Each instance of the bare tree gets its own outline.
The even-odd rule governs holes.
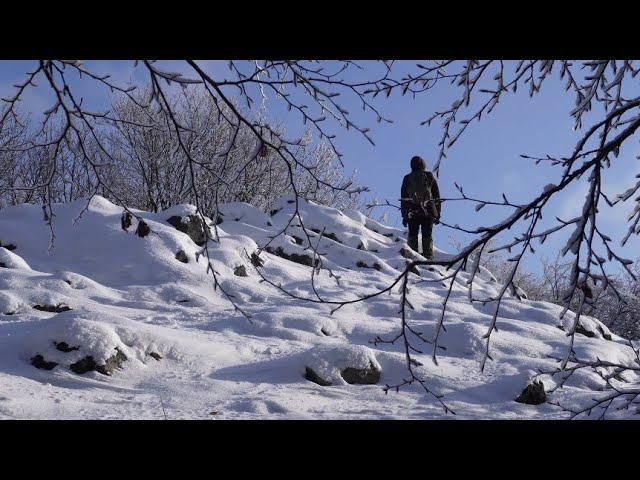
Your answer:
[[[350,194],[359,190],[348,183],[335,184],[303,160],[300,150],[305,144],[304,136],[290,139],[276,126],[251,113],[268,94],[297,114],[318,140],[325,141],[339,163],[342,156],[335,145],[334,129],[354,130],[373,143],[368,128],[357,124],[342,100],[348,96],[355,99],[369,117],[379,122],[390,122],[381,112],[377,97],[427,94],[434,86],[446,82],[456,94],[451,106],[425,117],[424,124],[443,123],[435,174],[441,169],[448,152],[474,122],[491,113],[500,100],[525,89],[532,98],[556,71],[569,94],[575,97],[575,107],[568,113],[575,119],[576,141],[573,150],[560,158],[543,154],[522,156],[537,163],[547,162],[559,169],[553,184],[540,185],[540,192],[524,203],[511,202],[504,193],[500,199],[482,199],[468,196],[460,186],[458,196],[442,200],[474,203],[478,212],[486,207],[505,210],[502,220],[491,226],[467,228],[442,222],[442,226],[471,235],[472,239],[456,254],[443,260],[413,260],[387,287],[367,296],[347,299],[325,299],[316,292],[308,298],[282,290],[294,298],[329,305],[335,310],[399,288],[401,321],[397,335],[375,341],[400,342],[405,353],[408,377],[387,390],[415,383],[447,407],[437,392],[432,392],[419,370],[414,354],[422,350],[414,342],[429,344],[436,363],[440,334],[444,326],[450,294],[446,296],[433,337],[416,332],[407,316],[409,273],[418,266],[441,266],[446,273],[441,280],[449,282],[449,293],[462,270],[470,274],[468,301],[494,305],[494,315],[484,336],[485,348],[481,370],[491,358],[491,336],[498,328],[501,303],[505,295],[518,294],[516,279],[525,255],[534,252],[534,243],[565,231],[571,234],[561,253],[571,259],[569,282],[563,298],[566,312],[576,304],[573,326],[567,330],[568,341],[567,352],[553,375],[561,375],[576,362],[573,346],[579,319],[592,301],[591,285],[600,284],[620,296],[607,267],[613,262],[633,279],[632,262],[618,254],[613,240],[598,221],[598,213],[603,203],[615,208],[630,200],[640,189],[640,180],[635,180],[626,191],[612,197],[601,190],[612,163],[621,161],[618,153],[640,128],[640,100],[628,86],[640,71],[632,61],[598,60],[584,62],[531,60],[512,63],[499,60],[431,61],[418,64],[412,73],[396,77],[393,62],[382,62],[369,70],[354,62],[278,61],[229,62],[229,78],[219,77],[201,63],[187,59],[179,72],[173,72],[150,60],[135,64],[146,74],[150,86],[146,102],[140,102],[129,87],[121,87],[78,62],[42,60],[16,87],[15,94],[6,101],[0,125],[17,117],[15,106],[27,88],[32,88],[36,79],[47,85],[56,100],[44,114],[44,126],[56,120],[62,125],[55,138],[34,143],[31,148],[53,147],[52,158],[56,158],[64,145],[78,147],[85,168],[95,176],[89,194],[103,190],[127,209],[119,194],[105,181],[104,157],[115,163],[99,134],[104,125],[124,125],[124,120],[107,112],[93,112],[83,107],[67,77],[77,73],[133,102],[147,115],[161,114],[183,157],[185,187],[203,220],[205,214],[217,215],[218,195],[207,209],[198,179],[204,168],[219,192],[230,188],[231,183],[215,169],[207,169],[192,147],[197,135],[173,103],[172,88],[197,88],[207,94],[229,131],[229,142],[214,150],[222,165],[227,165],[235,148],[242,148],[243,131],[251,140],[238,176],[260,167],[263,157],[273,158],[285,171],[295,199],[294,211],[281,234],[295,221],[300,224],[309,245],[314,245],[298,209],[301,190],[294,180],[300,171],[325,191]],[[512,252],[498,294],[489,298],[478,298],[472,288],[484,256],[501,251]],[[561,195],[569,186],[586,179],[589,187],[581,215],[570,219],[557,219],[549,226],[541,222],[551,200]],[[51,184],[57,173],[55,166],[43,180],[29,188],[44,190],[43,205],[51,222]],[[620,241],[624,245],[632,235],[640,233],[640,197],[636,197],[627,233]],[[206,246],[202,249],[215,285],[239,312],[251,317],[219,283]],[[513,239],[496,247],[491,246],[510,230],[518,232]],[[317,252],[320,267],[312,269],[311,282],[323,267]],[[96,144],[93,151],[86,148],[88,137]],[[582,127],[592,113],[591,126]],[[348,73],[361,72],[357,80]],[[214,224],[212,240],[218,239]],[[283,289],[263,276],[273,287]],[[634,366],[617,366],[634,371]]]

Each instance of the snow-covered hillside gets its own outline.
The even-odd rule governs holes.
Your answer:
[[[55,244],[49,252],[50,233],[38,206],[24,205],[0,210],[0,357],[0,418],[144,418],[148,419],[323,418],[443,418],[442,407],[415,385],[385,395],[382,386],[397,383],[407,376],[402,346],[370,343],[375,337],[395,334],[399,327],[397,290],[332,312],[331,306],[294,299],[261,279],[249,256],[286,226],[295,207],[292,198],[284,198],[269,216],[245,204],[222,205],[217,227],[219,242],[210,241],[209,253],[221,286],[252,319],[244,318],[214,285],[200,246],[174,225],[188,222],[196,208],[184,204],[156,214],[138,211],[152,231],[143,238],[135,234],[137,220],[126,232],[121,225],[122,208],[96,196],[79,220],[83,202],[55,206]],[[560,306],[507,297],[503,302],[497,331],[492,336],[492,359],[481,373],[479,363],[494,306],[468,303],[466,274],[462,274],[449,303],[438,366],[431,361],[429,350],[415,356],[424,364],[416,369],[461,418],[546,418],[567,416],[551,404],[529,405],[514,401],[540,368],[549,370],[558,364],[550,358],[564,356],[568,341],[564,330],[573,319],[571,312],[560,322]],[[325,267],[314,279],[319,296],[333,300],[355,298],[386,287],[403,269],[409,254],[402,230],[386,227],[354,211],[343,212],[302,201],[299,210]],[[315,298],[310,280],[312,259],[306,236],[294,219],[286,234],[275,238],[261,255],[260,274],[296,296]],[[590,336],[577,333],[575,350],[584,358],[631,362],[634,354],[624,341],[594,319],[583,318],[580,325]],[[409,318],[427,337],[432,336],[448,286],[436,281],[411,284]],[[602,393],[605,383],[596,373],[580,371],[552,397],[570,406]],[[483,271],[474,288],[489,294],[499,287],[489,272]],[[419,268],[419,275],[411,274],[410,283],[439,278],[440,268]],[[542,376],[547,388],[554,382]],[[325,231],[318,246],[318,232]]]

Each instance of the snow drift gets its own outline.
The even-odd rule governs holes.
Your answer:
[[[299,210],[305,229],[293,215],[295,201],[285,196],[268,215],[242,202],[222,205],[216,222],[207,221],[218,241],[210,240],[208,251],[220,285],[251,318],[244,318],[215,286],[202,247],[196,244],[186,225],[196,208],[183,204],[159,213],[135,211],[151,229],[143,238],[135,234],[136,219],[126,232],[121,225],[122,208],[95,196],[84,211],[84,202],[55,205],[55,242],[49,250],[50,232],[37,205],[21,205],[0,210],[0,244],[11,248],[0,247],[0,418],[400,418],[442,418],[442,408],[414,385],[386,396],[382,386],[401,382],[407,375],[402,345],[371,343],[374,338],[398,331],[398,290],[331,312],[330,306],[295,299],[262,280],[250,256],[262,246],[260,273],[295,296],[312,298],[311,267],[321,256],[323,271],[314,277],[315,289],[321,297],[336,300],[356,298],[386,287],[417,254],[407,247],[402,230],[386,227],[355,211],[341,211],[301,200]],[[492,360],[481,373],[478,364],[494,306],[468,303],[464,272],[452,291],[438,365],[431,363],[429,350],[415,356],[423,364],[415,368],[461,418],[545,418],[566,416],[559,408],[549,404],[529,405],[514,401],[540,369],[551,369],[565,352],[572,313],[559,320],[560,307],[548,303],[505,298],[492,342]],[[411,322],[427,336],[432,336],[448,286],[439,281],[440,268],[420,268],[411,274]],[[630,361],[634,354],[627,344],[595,319],[584,317],[574,346],[581,358]],[[570,405],[604,390],[606,384],[596,373],[580,371],[554,397]],[[490,296],[499,287],[491,273],[482,269],[474,289]],[[542,377],[545,387],[552,387],[555,380]]]

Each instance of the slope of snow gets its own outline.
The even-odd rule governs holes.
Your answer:
[[[173,215],[187,217],[195,213],[194,206],[180,205],[156,214],[136,211],[152,229],[143,239],[135,235],[136,219],[126,232],[121,227],[121,209],[101,197],[94,197],[85,212],[83,202],[55,206],[54,247],[49,251],[50,232],[37,205],[21,205],[0,210],[0,243],[17,247],[12,252],[0,246],[0,413],[1,418],[442,418],[442,407],[413,385],[385,395],[383,385],[400,383],[407,373],[401,344],[371,344],[374,337],[395,335],[399,327],[397,289],[362,303],[348,305],[331,314],[331,306],[291,298],[261,279],[249,256],[263,246],[261,274],[298,297],[315,298],[309,266],[282,258],[321,258],[323,269],[314,279],[316,294],[331,300],[352,299],[385,288],[403,269],[410,253],[401,230],[386,227],[353,210],[344,212],[302,201],[299,206],[305,229],[293,215],[296,206],[291,197],[283,197],[270,216],[242,202],[220,206],[219,242],[210,241],[209,252],[220,285],[252,319],[244,318],[215,286],[202,248],[166,221]],[[539,369],[551,369],[567,349],[566,332],[573,320],[571,313],[559,321],[560,306],[506,297],[491,344],[492,360],[481,373],[479,364],[494,306],[468,303],[465,272],[452,290],[437,366],[430,360],[431,350],[415,356],[423,365],[415,368],[434,392],[441,393],[458,418],[552,418],[565,416],[558,407],[525,405],[513,401]],[[437,280],[444,272],[438,267],[410,274],[410,321],[428,337],[432,337],[448,286]],[[580,357],[616,361],[631,361],[634,352],[596,319],[584,318],[580,324],[594,336],[577,335],[575,349]],[[579,373],[553,397],[570,405],[601,392],[605,381],[587,371]],[[110,376],[94,371],[76,374],[70,367],[88,356],[102,366],[117,352],[127,358]],[[383,372],[377,385],[348,384],[340,375],[344,368],[365,368],[370,365]],[[500,287],[489,271],[482,270],[473,289],[479,294],[492,295]],[[332,383],[323,387],[304,378],[308,367]],[[56,364],[51,370],[35,368],[31,363],[35,355]],[[175,258],[180,249],[186,254],[187,264]],[[245,268],[246,277],[233,274],[240,266]],[[272,238],[286,227],[286,234]],[[548,387],[554,381],[542,378]]]

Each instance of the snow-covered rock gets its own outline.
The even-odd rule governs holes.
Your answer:
[[[304,367],[305,378],[325,386],[339,384],[373,384],[378,383],[382,370],[371,349],[364,346],[345,345],[335,346],[322,345],[311,349],[303,355],[302,363]]]
[[[0,268],[20,269],[25,270],[32,270],[27,263],[23,258],[16,254],[8,250],[3,247],[0,247]]]

